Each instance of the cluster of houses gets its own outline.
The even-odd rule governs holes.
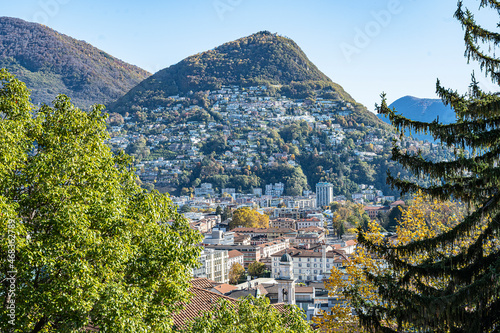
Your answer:
[[[313,103],[308,101],[266,96],[267,86],[259,86],[244,88],[237,86],[232,86],[205,92],[205,98],[211,101],[210,111],[219,114],[221,118],[227,120],[230,124],[214,121],[192,120],[184,122],[172,122],[167,115],[173,112],[184,113],[195,113],[203,110],[200,106],[184,104],[185,97],[171,96],[167,99],[172,102],[170,107],[159,107],[153,110],[143,109],[156,115],[155,121],[140,121],[130,116],[124,117],[124,124],[111,126],[110,130],[112,137],[108,142],[112,148],[126,150],[128,146],[141,139],[148,141],[148,148],[152,155],[160,146],[173,153],[168,156],[157,156],[153,159],[144,159],[136,164],[136,172],[142,181],[159,184],[175,184],[176,179],[186,170],[192,170],[197,162],[201,161],[205,155],[199,146],[215,135],[223,135],[227,137],[227,149],[216,157],[218,162],[226,170],[240,171],[246,167],[252,167],[257,164],[264,166],[275,166],[281,163],[296,165],[293,154],[283,151],[276,151],[275,147],[267,143],[266,139],[271,138],[270,129],[279,130],[283,125],[299,121],[306,121],[310,127],[318,129],[327,138],[325,149],[333,149],[344,140],[348,132],[354,130],[336,122],[337,117],[351,114],[353,107],[350,103],[340,99],[335,101],[319,98]],[[373,151],[366,152],[356,149],[354,153],[364,160],[369,160],[376,156],[376,151],[382,151],[385,140],[378,136],[377,130],[373,129],[355,145],[373,144]],[[302,150],[313,152],[315,141],[320,142],[319,137],[315,136],[311,142],[301,142]],[[299,140],[292,140],[290,144],[299,145]],[[251,128],[252,130],[241,132],[240,128]],[[235,131],[239,131],[238,136],[233,135]]]
[[[187,218],[200,218],[191,222],[193,228],[201,228],[204,232],[204,239],[200,245],[203,249],[199,258],[200,266],[193,270],[193,293],[202,297],[210,294],[213,298],[221,297],[237,301],[249,295],[269,298],[272,304],[296,304],[304,310],[309,319],[318,314],[320,309],[325,309],[333,300],[329,297],[323,281],[328,278],[333,267],[342,269],[344,262],[355,249],[356,241],[352,239],[329,238],[323,214],[317,214],[321,210],[300,209],[296,218],[286,217],[275,217],[270,219],[268,228],[237,227],[230,230],[227,224],[221,222],[219,215],[186,213]],[[237,263],[246,268],[254,262],[264,263],[269,277],[249,277],[248,281],[235,285],[229,285],[229,272],[232,266]]]

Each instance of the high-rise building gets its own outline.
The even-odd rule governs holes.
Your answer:
[[[316,186],[316,204],[319,209],[319,207],[328,206],[333,200],[333,184],[324,182],[322,183],[318,183]]]

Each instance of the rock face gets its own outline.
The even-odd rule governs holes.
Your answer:
[[[0,67],[5,67],[12,73],[27,84],[28,88],[32,90],[32,100],[35,104],[40,103],[50,103],[57,94],[63,93],[69,96],[77,106],[84,107],[97,103],[108,104],[122,96],[138,83],[151,75],[144,70],[115,58],[83,41],[80,41],[59,33],[43,25],[27,22],[16,18],[0,17]]]

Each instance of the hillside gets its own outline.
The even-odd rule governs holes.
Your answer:
[[[191,56],[176,64],[162,70],[142,82],[115,103],[110,106],[110,111],[123,114],[132,110],[148,109],[168,106],[170,102],[169,96],[179,95],[188,97],[194,93],[217,90],[224,86],[234,85],[244,87],[263,85],[268,87],[267,94],[271,96],[281,95],[291,98],[314,100],[318,97],[336,100],[344,100],[355,105],[355,114],[366,121],[373,124],[377,123],[376,117],[359,104],[339,85],[333,82],[312,63],[296,43],[291,39],[264,31],[222,45],[214,49]],[[209,102],[200,94],[195,98],[200,106],[209,107]]]
[[[406,178],[407,173],[390,159],[394,131],[317,69],[292,40],[267,32],[260,32],[188,58],[149,77],[107,109],[110,113],[109,126],[112,138],[109,142],[114,151],[123,150],[135,158],[137,173],[145,188],[153,188],[176,195],[216,195],[225,190],[240,193],[281,193],[291,196],[300,196],[307,190],[315,190],[316,183],[325,181],[333,184],[335,194],[349,197],[367,186],[372,186],[388,195],[398,195],[386,182],[387,169]],[[404,141],[413,150],[420,149],[424,155],[432,154],[446,157],[446,151],[428,144],[416,146],[413,141]]]
[[[86,107],[95,103],[107,104],[115,100],[123,95],[138,83],[150,75],[148,72],[115,58],[83,41],[80,41],[59,33],[43,25],[27,22],[16,18],[0,17],[0,67],[5,67],[12,73],[27,84],[28,88],[32,90],[32,100],[35,104],[40,103],[50,103],[59,92],[70,96],[77,106]]]

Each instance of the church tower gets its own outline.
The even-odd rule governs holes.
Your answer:
[[[291,256],[286,251],[282,256],[279,263],[279,277],[276,279],[278,283],[278,303],[295,304],[295,280],[293,274],[293,260]]]

